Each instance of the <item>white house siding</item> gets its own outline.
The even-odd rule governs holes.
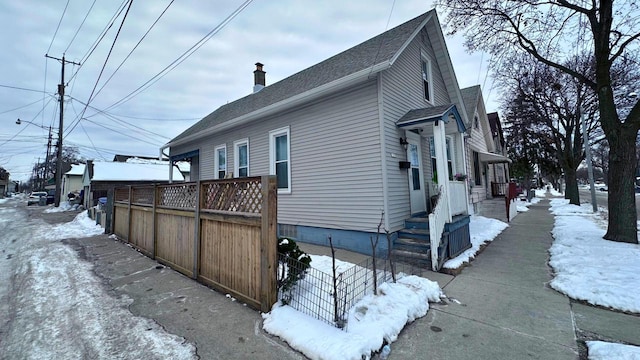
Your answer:
[[[375,231],[383,208],[383,199],[380,154],[380,133],[377,126],[378,118],[376,79],[296,109],[254,121],[246,125],[211,136],[189,148],[179,147],[187,151],[200,148],[201,180],[214,179],[214,148],[225,143],[227,148],[227,172],[232,173],[234,164],[234,141],[249,138],[249,176],[265,175],[269,173],[269,131],[290,126],[290,138],[291,194],[278,194],[278,223],[283,224],[365,231]]]
[[[486,180],[485,176],[481,174],[482,184],[477,186],[475,183],[475,179],[473,157],[473,151],[479,151],[488,152],[485,135],[484,137],[485,131],[490,131],[490,129],[486,128],[488,124],[479,117],[478,128],[474,128],[475,122],[473,117],[471,121],[470,137],[467,139],[468,143],[467,152],[467,163],[468,165],[471,190],[470,199],[471,203],[476,203],[486,199]],[[480,163],[480,169],[481,173],[485,171],[483,163]],[[477,111],[475,115],[480,116]]]
[[[423,99],[421,68],[421,50],[430,57],[435,105],[442,105],[450,103],[438,62],[424,29],[407,47],[390,68],[384,71],[381,75],[383,94],[384,129],[386,149],[388,208],[389,226],[391,231],[396,231],[404,227],[404,221],[410,214],[408,183],[408,170],[399,170],[398,161],[406,161],[406,151],[399,145],[399,138],[404,135],[404,131],[398,129],[395,122],[411,109],[423,108],[433,106]],[[422,134],[422,157],[425,183],[431,179],[430,160],[428,144],[428,135],[426,131]]]

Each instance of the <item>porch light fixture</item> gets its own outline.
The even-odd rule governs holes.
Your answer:
[[[400,137],[399,141],[401,146],[403,147],[406,152],[407,149],[409,144],[406,137]]]

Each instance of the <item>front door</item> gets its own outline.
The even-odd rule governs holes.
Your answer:
[[[421,150],[421,146],[420,135],[409,132],[408,131],[407,136],[408,147],[407,145],[407,159],[410,163],[410,167],[408,171],[411,214],[426,212],[426,206],[424,186],[422,167]]]

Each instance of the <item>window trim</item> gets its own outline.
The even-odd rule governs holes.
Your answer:
[[[250,175],[250,154],[249,139],[246,138],[234,141],[234,177],[239,178],[239,147],[246,144],[247,148],[247,177],[251,176]]]
[[[223,145],[219,145],[214,148],[214,179],[225,179],[228,174],[228,158],[227,145],[225,144],[221,144]],[[221,178],[219,176],[220,169],[219,168],[219,159],[218,152],[220,149],[224,149],[225,165],[224,167],[225,177]]]
[[[432,69],[432,63],[430,57],[426,53],[422,52],[421,53],[420,72],[421,76],[422,88],[422,97],[427,103],[434,104],[433,82]],[[424,91],[425,81],[427,82],[428,91],[430,96],[429,99],[424,96],[425,95]],[[427,70],[426,81],[425,76],[422,63],[426,63]]]
[[[276,147],[275,139],[280,136],[285,135],[287,136],[287,174],[288,188],[278,188],[278,194],[290,194],[292,186],[291,183],[291,150],[290,152],[291,145],[290,126],[286,126],[278,129],[272,130],[269,133],[269,171],[270,175],[276,175]]]

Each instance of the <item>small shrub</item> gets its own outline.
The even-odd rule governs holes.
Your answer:
[[[281,238],[278,243],[278,253],[282,256],[279,256],[278,287],[282,294],[282,304],[290,304],[292,296],[291,291],[295,285],[299,280],[303,279],[310,266],[311,261],[311,257],[300,249],[295,241],[285,238]]]

